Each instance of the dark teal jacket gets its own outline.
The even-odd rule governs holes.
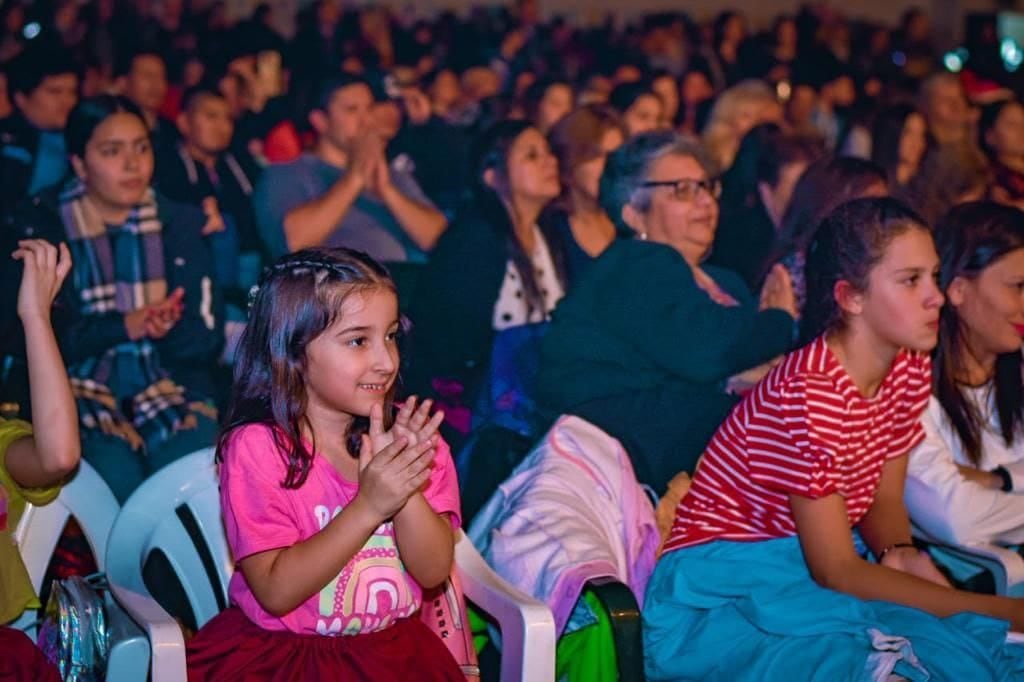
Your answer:
[[[639,478],[661,492],[668,479],[683,469],[691,472],[711,435],[738,400],[724,391],[728,377],[785,353],[792,337],[793,318],[779,310],[758,311],[758,304],[736,274],[708,266],[705,271],[741,304],[731,308],[714,303],[697,285],[689,267],[678,252],[666,245],[633,239],[616,241],[596,260],[557,307],[543,343],[538,398],[550,416],[568,413],[584,417],[621,441],[631,455]]]

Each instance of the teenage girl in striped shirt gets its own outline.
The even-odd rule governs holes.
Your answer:
[[[1008,627],[1024,631],[1024,601],[953,590],[924,553],[913,548],[903,492],[908,452],[924,438],[919,419],[931,393],[928,351],[936,345],[942,295],[935,282],[939,264],[930,232],[919,217],[893,199],[858,199],[839,208],[820,227],[808,251],[808,298],[803,318],[806,346],[788,355],[725,420],[705,451],[688,494],[679,505],[665,551],[648,586],[644,617],[646,672],[649,679],[728,680],[886,680],[896,676],[908,679],[1009,679],[1024,673],[1024,648],[1004,644]],[[866,545],[871,558],[863,559],[857,545]]]

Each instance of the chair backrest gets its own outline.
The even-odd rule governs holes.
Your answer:
[[[107,546],[106,571],[111,584],[117,586],[120,596],[149,595],[141,574],[147,557],[154,551],[162,551],[181,582],[200,627],[227,606],[227,587],[234,569],[221,518],[219,487],[213,451],[210,447],[177,460],[143,483],[124,505],[115,522]],[[512,589],[491,572],[462,531],[457,532],[455,551],[458,576],[467,587],[466,594],[500,622],[508,655],[502,657],[502,680],[552,680],[554,665],[554,622],[547,607]],[[433,624],[459,662],[476,664],[464,612],[452,605],[444,620]],[[154,649],[154,667],[159,652]]]
[[[104,570],[105,551],[109,535],[120,508],[112,492],[92,467],[83,461],[75,474],[52,503],[42,506],[28,505],[14,533],[14,537],[36,591],[40,589],[48,566],[61,535],[70,517],[74,517],[81,528],[100,570]]]
[[[143,564],[155,550],[163,553],[180,581],[200,627],[227,607],[227,586],[234,569],[220,514],[219,482],[212,447],[188,455],[168,465],[144,482],[124,504],[107,547],[106,571],[111,582],[143,594],[148,592],[143,583]]]
[[[998,595],[1016,597],[1024,596],[1024,559],[1015,549],[989,544],[954,545],[945,543],[918,526],[912,524],[912,534],[918,540],[924,543],[935,561],[948,568],[966,563],[984,572],[992,581],[966,581],[965,588],[971,591],[993,592]],[[962,579],[955,568],[952,572],[955,579]]]
[[[38,593],[41,589],[45,574],[62,533],[69,519],[73,516],[81,528],[100,571],[105,570],[105,555],[108,539],[119,510],[119,506],[111,490],[90,465],[82,460],[77,472],[62,489],[57,499],[45,506],[27,505],[25,510],[14,532],[14,538],[26,567],[34,589]],[[34,619],[26,615],[14,625],[20,627]]]
[[[227,590],[234,568],[222,521],[218,479],[213,447],[195,452],[167,466],[140,486],[126,502],[117,519],[107,547],[107,573],[111,582],[141,594],[147,594],[142,575],[144,562],[153,551],[160,551],[165,555],[182,585],[200,627],[227,607]],[[461,531],[456,540],[468,543]]]

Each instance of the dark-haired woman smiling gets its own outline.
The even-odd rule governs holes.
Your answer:
[[[1024,544],[1024,380],[1022,376],[1021,340],[1024,335],[1024,211],[990,202],[977,202],[956,207],[937,227],[936,239],[941,261],[940,283],[947,297],[942,311],[940,340],[933,359],[933,396],[921,420],[928,438],[911,453],[906,490],[906,504],[915,523],[943,542],[958,544],[987,543]]]
[[[472,402],[490,359],[495,334],[513,327],[546,321],[566,288],[564,259],[559,240],[547,240],[536,223],[543,209],[560,191],[557,162],[541,132],[526,121],[503,121],[486,132],[478,143],[474,198],[440,240],[418,285],[412,308],[412,359],[404,384],[421,395],[453,381],[461,385],[464,398]]]
[[[223,339],[220,303],[212,283],[212,262],[200,236],[205,219],[200,211],[159,198],[152,190],[153,154],[149,133],[139,109],[123,97],[103,96],[81,101],[70,116],[65,138],[74,174],[68,182],[44,192],[16,210],[10,225],[26,236],[68,243],[75,264],[62,292],[62,306],[70,315],[57,329],[81,419],[84,458],[96,468],[122,503],[149,474],[184,454],[213,443],[217,427],[206,401],[215,394],[211,373]]]

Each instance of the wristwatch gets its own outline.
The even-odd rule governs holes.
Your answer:
[[[999,466],[990,472],[1000,477],[1002,481],[1002,485],[1001,490],[1004,492],[1013,492],[1013,481],[1009,471],[1002,466]]]

